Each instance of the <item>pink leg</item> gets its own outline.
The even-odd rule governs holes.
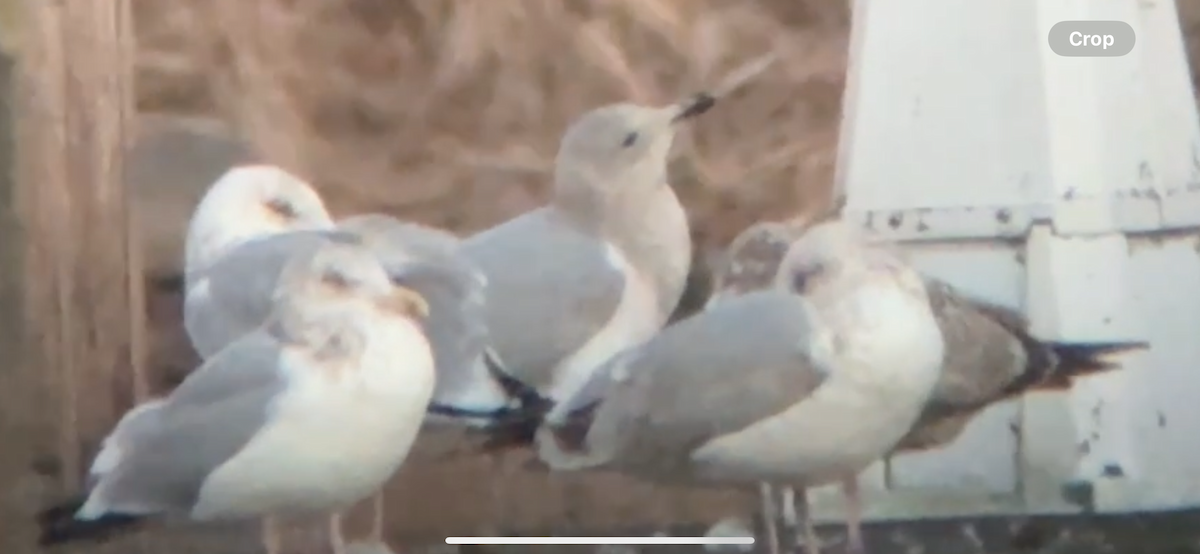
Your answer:
[[[762,482],[760,485],[760,493],[762,504],[762,514],[764,527],[767,537],[768,547],[769,554],[781,554],[777,523],[778,515],[774,495],[774,488],[770,483]]]
[[[384,543],[384,496],[382,491],[372,496],[372,523],[369,535],[369,540],[378,543]]]
[[[282,554],[283,546],[281,531],[279,527],[277,519],[271,516],[262,517],[261,524],[261,529],[262,541],[267,554]]]
[[[862,501],[857,481],[857,476],[851,476],[843,481],[843,492],[846,498],[847,546],[847,554],[865,554],[866,551],[861,529],[862,517]]]
[[[345,538],[343,531],[343,517],[340,512],[332,514],[329,518],[329,541],[333,554],[346,554],[347,549]]]

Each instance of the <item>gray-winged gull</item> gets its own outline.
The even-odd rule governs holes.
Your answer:
[[[268,164],[233,167],[220,177],[204,195],[194,211],[189,225],[185,247],[185,295],[184,318],[185,327],[196,351],[205,359],[261,324],[270,308],[270,300],[280,268],[301,245],[309,249],[321,241],[304,230],[332,229],[333,223],[321,198],[311,186],[280,168]],[[271,272],[260,271],[263,266],[273,267]]]
[[[772,52],[743,64],[712,89],[660,108],[620,102],[593,109],[575,120],[564,133],[555,159],[551,202],[464,240],[463,251],[482,268],[489,282],[487,318],[493,346],[510,377],[509,386],[531,388],[551,406],[587,382],[592,371],[614,355],[653,336],[669,319],[685,291],[692,255],[687,216],[668,182],[667,162],[676,133],[684,123],[708,111],[720,99],[768,69],[777,57]],[[518,431],[517,443],[529,440],[532,428]]]
[[[186,378],[167,398],[132,410],[107,439],[92,465],[89,491],[84,497],[41,513],[42,545],[103,538],[153,517],[220,520],[268,516],[264,531],[268,549],[274,554],[279,546],[269,516],[340,511],[374,493],[402,464],[416,436],[435,385],[434,355],[418,321],[428,315],[428,305],[417,292],[395,286],[373,253],[355,244],[331,242],[289,264],[282,276],[270,323],[229,345]],[[335,538],[334,548],[341,553],[345,545]]]
[[[233,169],[216,182],[199,205],[191,223],[188,244],[188,279],[185,320],[189,336],[202,356],[209,357],[239,337],[261,326],[271,312],[270,298],[286,262],[331,240],[359,240],[376,254],[397,283],[419,292],[431,304],[433,315],[425,322],[438,364],[439,380],[432,411],[478,427],[507,414],[513,401],[488,371],[488,364],[500,365],[489,351],[484,311],[486,279],[471,261],[458,253],[458,238],[445,231],[377,214],[364,214],[332,222],[320,198],[310,185],[277,167],[260,165]]]
[[[397,284],[419,292],[430,303],[432,315],[424,324],[434,350],[439,378],[429,412],[438,419],[472,427],[485,427],[521,411],[489,369],[501,365],[487,349],[488,336],[483,314],[486,280],[472,262],[458,253],[458,239],[447,232],[378,214],[364,214],[332,222],[314,188],[279,168],[261,165],[231,170],[212,186],[193,216],[188,245],[188,284],[184,317],[189,335],[202,355],[212,356],[229,343],[260,326],[269,315],[271,293],[286,262],[333,239],[359,240],[375,253]],[[374,497],[375,518],[370,537],[379,540],[382,533],[382,496]],[[335,515],[331,526],[340,530],[340,516]],[[287,214],[297,214],[295,221],[286,219]]]
[[[546,419],[536,438],[539,457],[553,469],[612,469],[666,482],[754,485],[764,481],[803,488],[833,482],[854,482],[858,473],[892,449],[916,421],[940,375],[944,345],[919,276],[889,252],[858,241],[853,229],[837,221],[816,226],[791,246],[771,289],[753,292],[721,302],[666,329],[652,339],[613,358]],[[850,500],[851,548],[861,549],[858,497]]]
[[[687,217],[666,179],[666,161],[678,125],[710,108],[712,97],[698,96],[667,107],[654,108],[630,104],[607,105],[582,115],[564,134],[556,157],[553,200],[547,205],[463,240],[463,252],[481,267],[489,282],[487,317],[493,346],[513,376],[552,401],[564,398],[586,381],[591,371],[615,353],[652,337],[665,322],[682,295],[689,268],[691,251]]]
[[[667,160],[678,127],[711,108],[714,98],[704,93],[665,107],[649,107],[624,102],[590,110],[572,123],[561,138],[554,167],[552,200],[548,204],[464,239],[462,252],[480,266],[488,280],[487,319],[493,347],[505,364],[502,371],[510,392],[542,410],[554,410],[554,404],[570,395],[608,358],[653,336],[668,320],[685,291],[691,260],[691,242],[687,216],[667,180]],[[528,424],[513,426],[484,445],[489,450],[524,444],[531,440],[537,419],[530,419]],[[503,510],[507,487],[495,486],[492,491],[493,508]]]
[[[943,447],[956,439],[975,415],[991,404],[1015,397],[1027,391],[1069,387],[1073,378],[1092,373],[1118,368],[1120,363],[1109,356],[1147,347],[1143,342],[1084,344],[1043,342],[1030,335],[1027,320],[1017,311],[976,298],[934,278],[923,276],[931,307],[946,344],[943,372],[925,409],[913,428],[898,444],[892,453]],[[774,277],[787,249],[804,231],[804,222],[760,222],[749,227],[737,236],[726,253],[725,266],[716,274],[717,288],[708,306],[767,286]],[[793,528],[797,522],[793,489],[784,487],[783,494],[784,520]],[[774,512],[769,486],[763,491],[765,512]],[[807,528],[805,541],[815,543],[816,537]],[[767,517],[768,533],[774,533],[774,521]]]

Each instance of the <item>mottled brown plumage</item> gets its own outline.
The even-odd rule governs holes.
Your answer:
[[[1114,369],[1119,365],[1105,361],[1104,356],[1147,347],[1145,343],[1060,344],[1044,342],[1030,335],[1028,321],[1018,311],[973,297],[938,279],[925,277],[931,306],[946,341],[946,356],[942,376],[926,410],[914,428],[897,447],[897,451],[924,450],[948,445],[958,437],[973,417],[989,405],[1016,397],[1030,390],[1069,387],[1073,377]],[[717,274],[713,302],[769,286],[787,248],[803,231],[803,225],[797,223],[761,222],[746,229],[731,243],[724,268]]]
[[[1145,343],[1057,344],[1040,341],[1030,334],[1026,318],[1017,311],[965,295],[950,285],[927,277],[926,284],[933,310],[947,345],[942,378],[919,422],[897,447],[897,451],[923,450],[948,445],[959,436],[973,417],[989,405],[1016,397],[1030,390],[1069,387],[1074,377],[1115,369],[1120,366],[1102,359],[1107,355],[1146,347]]]

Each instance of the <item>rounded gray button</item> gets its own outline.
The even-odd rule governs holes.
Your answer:
[[[1055,24],[1048,33],[1048,39],[1051,50],[1060,56],[1075,57],[1119,57],[1130,53],[1136,44],[1135,32],[1131,25],[1123,21],[1062,21]]]

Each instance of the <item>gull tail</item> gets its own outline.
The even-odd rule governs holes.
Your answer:
[[[1069,388],[1073,378],[1110,371],[1121,367],[1120,355],[1131,352],[1136,352],[1149,349],[1149,343],[1142,341],[1106,343],[1049,344],[1047,346],[1053,353],[1056,360],[1054,371],[1036,388],[1044,390],[1049,389]]]
[[[96,519],[78,519],[74,516],[86,500],[86,496],[80,496],[44,509],[37,514],[37,522],[40,528],[39,546],[45,547],[83,541],[98,542],[105,542],[120,534],[137,530],[145,521],[146,517],[123,514],[106,514]]]

